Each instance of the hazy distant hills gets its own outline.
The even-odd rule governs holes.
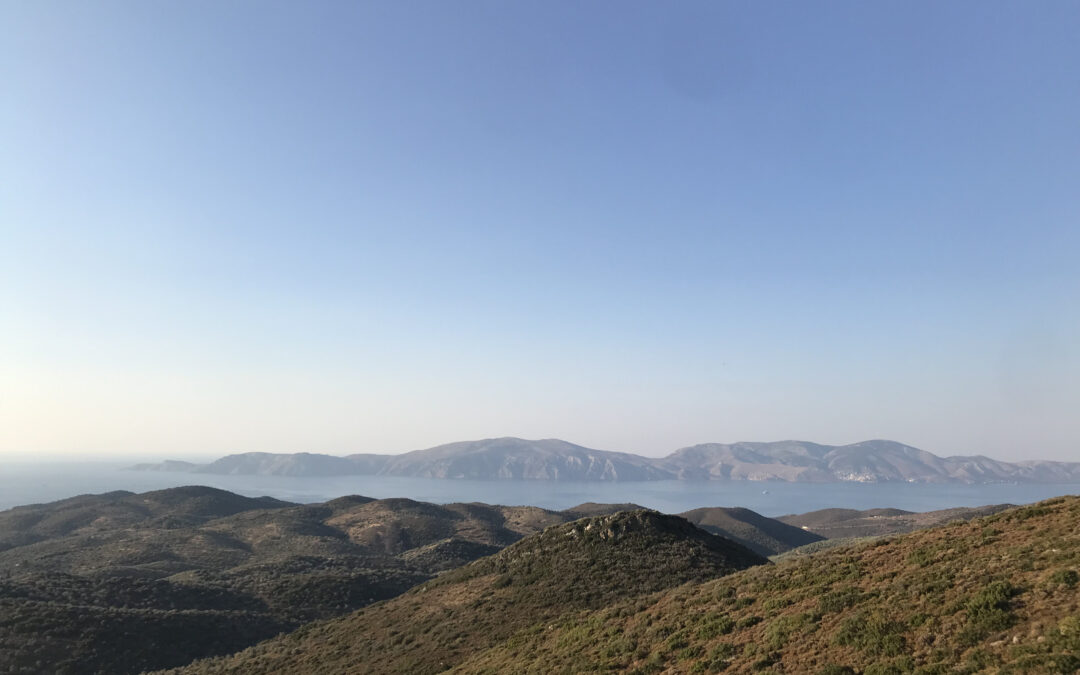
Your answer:
[[[556,439],[526,440],[515,437],[453,443],[398,455],[359,454],[343,457],[309,453],[282,454],[250,453],[230,455],[204,466],[175,461],[136,465],[135,470],[188,471],[195,473],[298,476],[373,475],[453,479],[587,481],[696,480],[741,480],[807,482],[856,482],[981,483],[1018,482],[1080,483],[1080,463],[1044,461],[1003,462],[980,456],[942,457],[895,441],[873,440],[838,447],[800,441],[760,443],[705,444],[682,448],[663,458],[649,458],[627,453],[594,450]]]
[[[980,456],[939,457],[929,452],[893,441],[872,440],[843,446],[831,446],[799,441],[764,443],[707,444],[680,449],[658,462],[681,478],[716,480],[732,479],[813,482],[852,481],[863,482],[954,482],[977,483],[1013,482],[1080,482],[1080,463],[1037,461],[1007,463]]]
[[[391,457],[378,473],[385,475],[437,478],[500,479],[632,481],[669,478],[670,474],[649,459],[630,454],[594,450],[556,439],[529,441],[514,437],[454,443]]]

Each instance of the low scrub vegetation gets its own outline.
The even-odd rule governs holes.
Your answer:
[[[874,675],[997,672],[1011,674],[1076,672],[1080,667],[1080,577],[1076,569],[1080,554],[1080,497],[1053,500],[968,523],[954,523],[915,533],[824,550],[808,556],[790,556],[779,564],[751,569],[685,589],[652,596],[647,606],[618,603],[600,611],[577,615],[552,629],[530,632],[510,649],[501,645],[460,665],[458,673],[622,671],[641,673],[727,673],[782,672]],[[608,633],[634,645],[632,652],[613,654],[602,651]],[[584,628],[572,645],[559,643],[563,633]]]

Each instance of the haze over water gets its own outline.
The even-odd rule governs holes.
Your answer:
[[[488,481],[361,476],[295,478],[274,476],[244,476],[130,471],[122,464],[86,463],[69,465],[18,465],[0,474],[0,509],[61,499],[79,494],[125,490],[141,492],[185,485],[206,485],[253,497],[266,495],[300,503],[319,502],[354,493],[375,498],[404,497],[437,503],[474,502],[509,505],[530,505],[559,510],[585,502],[632,503],[670,513],[711,506],[743,506],[770,517],[831,507],[860,509],[889,507],[918,511],[1002,503],[1024,504],[1059,495],[1080,493],[1080,486],[1044,484],[987,485],[886,483],[878,484],[844,483],[823,484],[738,481],[557,482],[551,481]]]

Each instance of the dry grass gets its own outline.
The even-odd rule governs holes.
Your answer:
[[[770,567],[753,568],[718,580],[567,617],[554,626],[535,625],[459,666],[461,673],[637,672],[642,673],[716,672],[835,673],[954,673],[958,672],[1069,673],[1080,670],[1080,604],[1077,567],[1080,563],[1080,499],[1070,496],[980,519],[798,558]]]

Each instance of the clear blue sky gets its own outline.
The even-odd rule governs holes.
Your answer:
[[[891,437],[941,454],[985,453],[1003,459],[1080,459],[1080,4],[1074,2],[314,2],[10,2],[0,3],[0,451],[19,457],[62,455],[210,456],[237,451],[399,452],[449,441],[493,436],[558,437],[591,446],[657,455],[696,442],[797,438],[832,443]]]

